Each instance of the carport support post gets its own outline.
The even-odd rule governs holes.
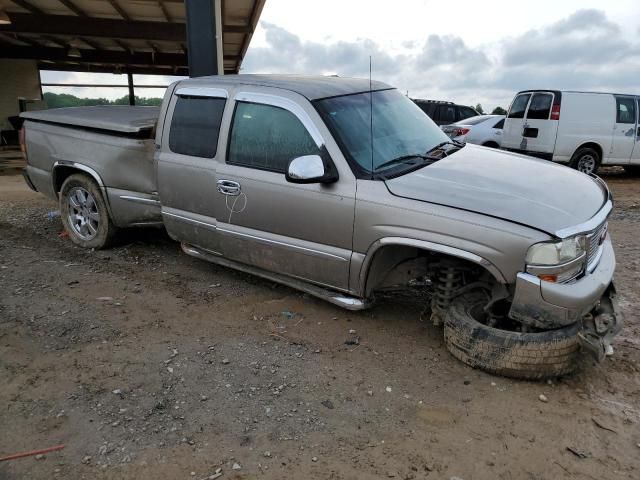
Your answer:
[[[127,72],[128,89],[129,105],[134,106],[135,104],[135,94],[134,89],[133,76],[131,72]]]
[[[221,0],[185,0],[186,14],[186,24],[189,70],[190,77],[196,77],[210,75],[220,75],[224,74],[223,65],[223,49],[221,7]]]

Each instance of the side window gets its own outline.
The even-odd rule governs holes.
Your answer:
[[[524,118],[524,114],[527,106],[527,104],[531,95],[529,94],[521,94],[516,97],[513,102],[510,109],[508,114],[508,118]]]
[[[617,111],[617,116],[616,123],[635,124],[636,122],[635,101],[633,98],[625,97],[616,97]]]
[[[544,120],[549,119],[553,97],[553,95],[544,93],[536,93],[531,100],[527,114],[527,119],[542,119]]]
[[[226,99],[220,98],[198,97],[178,97],[174,109],[169,132],[169,147],[172,152],[192,156],[208,158],[213,158],[216,154],[219,132]]]
[[[432,103],[419,102],[417,104],[421,110],[431,118],[433,118],[435,107],[436,106]]]
[[[442,107],[438,105],[434,104],[433,105],[433,111],[432,115],[430,115],[433,121],[437,122],[441,121],[441,118],[444,113],[444,111]]]
[[[428,116],[432,117],[435,115],[436,105],[432,103],[427,103],[423,104],[423,109]]]
[[[320,150],[300,120],[292,113],[284,109],[269,105],[241,102],[237,102],[233,120],[227,159],[227,163],[282,173],[286,171],[289,162],[294,158],[305,155],[320,154]]]
[[[452,123],[456,121],[456,107],[452,105],[442,105],[439,107],[440,111],[440,116],[439,120],[448,123]]]
[[[503,118],[495,124],[492,128],[497,129],[503,129],[504,127],[505,119]]]
[[[459,120],[461,120],[476,116],[478,115],[474,110],[468,107],[462,106],[460,107],[459,108]]]

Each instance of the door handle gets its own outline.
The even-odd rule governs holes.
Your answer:
[[[217,190],[222,194],[232,196],[238,196],[241,192],[241,187],[239,183],[234,181],[222,179],[217,181]]]

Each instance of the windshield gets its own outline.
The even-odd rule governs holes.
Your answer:
[[[318,109],[341,146],[345,156],[364,173],[371,173],[379,171],[378,167],[398,158],[415,155],[423,155],[444,142],[449,141],[449,137],[413,102],[397,90],[391,89],[329,98],[316,102]],[[404,169],[412,167],[416,164],[392,163],[384,169]],[[373,139],[370,135],[373,126]],[[373,110],[373,120],[370,114]]]

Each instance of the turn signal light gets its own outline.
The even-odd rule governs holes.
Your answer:
[[[551,120],[559,120],[560,118],[560,104],[554,104],[552,107],[550,117]]]
[[[551,282],[552,283],[556,283],[557,281],[557,275],[545,274],[540,274],[542,275],[538,275],[538,278],[543,281]]]

